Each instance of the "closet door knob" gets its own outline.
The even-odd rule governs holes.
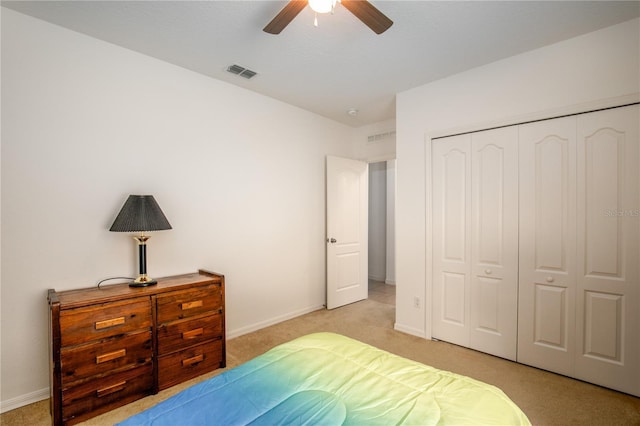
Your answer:
[[[549,283],[553,282],[554,280],[554,278],[550,276],[547,276],[545,280]]]
[[[488,275],[492,274],[492,270],[490,269],[485,269],[484,273]]]

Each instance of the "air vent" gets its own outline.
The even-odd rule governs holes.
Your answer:
[[[254,76],[258,74],[256,72],[235,64],[228,67],[227,71],[231,73],[247,79],[250,79],[254,77]]]
[[[374,135],[371,135],[367,137],[367,143],[370,144],[383,141],[388,139],[391,138],[395,138],[396,134],[396,131],[389,131],[391,132],[386,132]]]

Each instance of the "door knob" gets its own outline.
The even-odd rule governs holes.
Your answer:
[[[485,274],[489,275],[493,272],[492,271],[491,269],[485,269]]]
[[[554,278],[550,276],[547,276],[546,279],[546,281],[550,283],[554,281]]]
[[[334,243],[335,243],[338,241],[334,238],[327,238],[327,242]]]

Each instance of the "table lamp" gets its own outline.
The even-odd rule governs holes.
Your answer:
[[[157,281],[148,277],[146,269],[146,241],[150,238],[144,232],[173,229],[152,195],[130,195],[123,206],[110,229],[110,231],[117,232],[141,232],[133,238],[138,242],[139,266],[139,276],[132,282],[128,284],[132,287],[144,287],[157,284]]]

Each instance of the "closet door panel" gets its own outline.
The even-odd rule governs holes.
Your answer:
[[[472,242],[470,294],[470,347],[481,351],[513,360],[516,356],[517,324],[518,258],[518,132],[516,126],[472,134],[471,144],[472,158],[471,176],[472,188]]]
[[[640,250],[640,177],[638,171],[640,164],[638,133],[640,112],[638,105],[586,114],[578,117],[578,197],[577,201],[578,253],[577,326],[576,330],[578,354],[576,365],[576,377],[584,380],[640,396]]]
[[[575,331],[576,245],[575,222],[576,206],[575,117],[568,117],[519,126],[520,168],[520,210],[518,333],[518,361],[530,365],[567,375],[573,375],[575,351]]]
[[[470,135],[464,135],[435,140],[432,145],[433,203],[433,321],[432,336],[436,338],[468,347],[469,307],[470,223],[470,205],[471,201],[470,182]]]

